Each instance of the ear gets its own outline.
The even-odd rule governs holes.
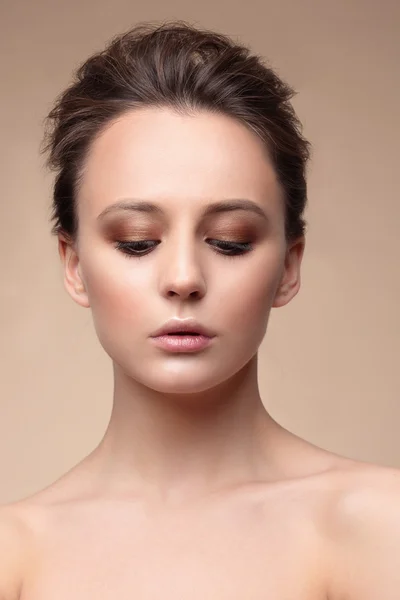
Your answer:
[[[68,239],[61,234],[58,236],[58,250],[63,265],[64,273],[64,285],[69,294],[76,303],[83,307],[89,308],[90,305],[81,271],[81,268],[77,251],[74,244]]]
[[[304,254],[305,244],[305,237],[301,236],[294,241],[290,243],[287,249],[284,266],[284,270],[282,278],[276,293],[272,307],[280,307],[285,305],[296,295],[300,288],[301,280],[301,276],[300,272],[302,259]]]

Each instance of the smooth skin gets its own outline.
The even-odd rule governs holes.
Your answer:
[[[130,111],[113,122],[93,141],[78,197],[79,238],[74,245],[60,235],[59,246],[66,290],[76,303],[91,310],[98,339],[114,364],[114,393],[112,414],[104,437],[91,454],[53,484],[30,497],[0,508],[0,600],[175,599],[206,600],[397,600],[400,596],[400,471],[345,458],[316,447],[279,426],[266,411],[258,389],[257,352],[266,332],[271,309],[286,305],[298,293],[305,238],[287,244],[284,234],[283,193],[265,148],[255,133],[230,117],[204,112],[181,116],[169,109],[153,108]],[[193,317],[216,333],[209,347],[193,354],[172,354],[153,345],[150,335],[172,317]],[[245,208],[204,214],[215,203],[231,203],[239,199],[252,202],[256,210]],[[238,255],[228,256],[223,241],[245,244]],[[151,212],[126,207],[132,202],[155,204]],[[120,243],[149,241],[129,247],[142,255],[134,256]]]

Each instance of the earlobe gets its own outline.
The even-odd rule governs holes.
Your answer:
[[[289,294],[289,290],[287,286],[288,285],[281,285],[278,289],[275,295],[274,301],[272,305],[272,307],[278,308],[287,304],[295,294],[290,294],[290,297]]]
[[[75,302],[83,307],[89,308],[90,305],[81,271],[81,267],[78,255],[73,245],[68,241],[62,238],[59,238],[59,252],[61,260],[63,264],[64,274],[64,287]]]
[[[281,307],[289,303],[294,296],[298,293],[300,286],[300,276],[297,280],[291,283],[286,283],[279,287],[274,300],[272,307]]]

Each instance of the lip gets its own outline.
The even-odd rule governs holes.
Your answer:
[[[197,352],[204,349],[212,343],[213,338],[202,335],[168,335],[168,334],[151,338],[153,343],[160,348],[169,352],[178,353],[190,353]]]
[[[168,334],[180,332],[192,332],[198,334],[198,337],[209,338],[215,337],[216,333],[204,326],[194,319],[193,318],[181,319],[173,318],[167,322],[150,336],[153,338],[157,338],[163,336],[167,336]],[[191,336],[181,336],[187,338]],[[179,341],[178,337],[175,341]]]

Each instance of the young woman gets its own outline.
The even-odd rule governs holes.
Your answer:
[[[5,600],[169,599],[206,600],[396,600],[400,594],[400,472],[344,458],[323,450],[291,434],[270,417],[260,397],[257,378],[257,351],[265,335],[271,309],[286,305],[298,293],[305,242],[306,166],[311,152],[290,102],[293,92],[260,58],[222,34],[198,29],[180,21],[160,25],[142,24],[113,40],[104,51],[88,58],[50,112],[44,150],[49,152],[49,165],[57,171],[54,189],[53,234],[57,234],[66,290],[78,305],[91,309],[98,338],[113,364],[114,391],[112,415],[104,437],[92,453],[52,485],[29,498],[2,507],[0,523],[0,599]]]

